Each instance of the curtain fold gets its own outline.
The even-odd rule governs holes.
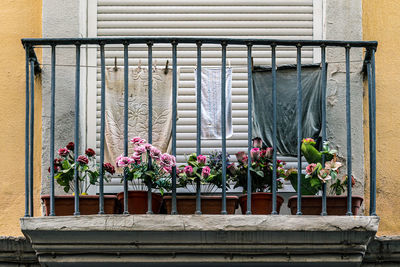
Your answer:
[[[106,93],[105,144],[105,162],[115,162],[116,157],[123,154],[124,148],[124,68],[113,69],[115,67],[110,67],[106,69]],[[157,147],[164,153],[170,150],[172,122],[172,70],[165,74],[163,69],[153,69],[152,98],[152,125],[153,129],[152,133],[153,145]],[[147,68],[135,68],[129,68],[129,87],[128,110],[128,138],[130,139],[135,136],[139,136],[147,140],[148,134],[148,72]],[[129,154],[133,154],[133,147],[129,144]]]
[[[297,74],[296,65],[286,65],[278,68],[277,73],[277,152],[284,156],[297,156]],[[272,75],[271,68],[254,66],[253,75],[253,107],[252,111],[253,121],[253,137],[261,137],[265,146],[272,147],[273,121],[272,82]],[[302,65],[302,71],[301,82],[303,94],[302,101],[303,105],[302,114],[302,138],[312,137],[311,138],[317,139],[321,130],[321,121],[322,117],[321,110],[321,70],[319,65]]]

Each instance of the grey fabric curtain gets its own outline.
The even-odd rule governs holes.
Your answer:
[[[281,155],[288,156],[297,156],[297,76],[296,65],[286,65],[278,68],[277,73],[277,150]],[[273,122],[272,83],[272,73],[270,67],[259,67],[255,66],[253,72],[253,108],[252,112],[253,118],[253,137],[261,137],[264,145],[270,147],[272,146]],[[303,125],[302,134],[303,138],[311,137],[317,139],[321,130],[321,121],[322,117],[321,110],[321,69],[319,65],[303,65],[301,81],[303,94],[302,125]]]

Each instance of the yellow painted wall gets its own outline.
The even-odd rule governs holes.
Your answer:
[[[376,116],[377,138],[377,213],[381,218],[378,235],[400,235],[400,214],[399,210],[400,202],[400,108],[400,51],[399,47],[400,43],[400,1],[396,0],[363,0],[363,36],[364,40],[377,40],[379,43],[376,55]],[[364,102],[364,115],[368,118],[367,102]],[[365,150],[368,151],[368,143],[366,139],[366,143]],[[368,154],[365,161],[368,163]],[[368,133],[367,128],[364,133]],[[369,135],[365,135],[367,140]],[[370,194],[366,191],[366,196]]]
[[[0,211],[0,235],[15,236],[21,235],[19,220],[24,214],[25,180],[24,164],[25,146],[25,53],[20,40],[24,37],[42,37],[42,0],[2,0],[0,11],[0,114]],[[41,150],[41,90],[39,77],[36,81],[35,110],[35,166],[34,170],[35,182],[35,204],[40,203],[39,199],[41,168],[40,170]],[[35,213],[39,214],[38,204]],[[39,61],[42,55],[38,53]]]

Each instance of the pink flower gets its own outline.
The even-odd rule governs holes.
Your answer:
[[[167,173],[172,173],[172,168],[170,166],[166,166],[162,168],[164,169],[163,170]]]
[[[68,150],[73,151],[74,151],[74,146],[75,148],[74,142],[69,142],[66,147]]]
[[[142,154],[146,152],[146,148],[143,146],[138,146],[133,150],[138,154]]]
[[[186,175],[191,176],[193,174],[193,170],[192,166],[188,165],[184,167],[184,170],[183,170]]]
[[[88,164],[89,160],[88,159],[85,155],[80,155],[79,157],[78,155],[77,161],[78,163],[83,164]]]
[[[263,150],[262,149],[260,153],[261,157],[272,158],[273,152],[273,148],[271,147],[266,148],[268,149]]]
[[[144,144],[145,149],[148,151],[150,151],[152,147],[152,145],[148,143]]]
[[[176,166],[176,160],[175,156],[171,155],[170,154],[171,158],[171,164],[172,162],[171,166]]]
[[[129,157],[125,157],[121,155],[121,156],[117,158],[117,167],[127,167],[132,163],[135,161],[133,159]]]
[[[200,155],[198,155],[197,158],[197,162],[200,164],[205,164],[207,159],[206,156]]]
[[[95,151],[93,149],[89,148],[85,151],[85,154],[89,157],[91,157],[95,155]]]
[[[207,178],[210,174],[211,170],[208,166],[205,166],[202,170],[202,176],[203,178]]]
[[[131,157],[131,158],[133,161],[134,162],[137,164],[140,164],[141,162],[141,155],[135,152]]]
[[[162,154],[160,159],[161,163],[160,161],[161,166],[165,167],[166,166],[173,166],[172,157],[172,156],[166,153]]]
[[[58,154],[63,157],[64,157],[68,156],[69,152],[70,151],[66,148],[61,148],[58,150]]]
[[[328,180],[332,179],[331,178],[330,174],[330,170],[325,169],[321,169],[318,173],[318,178],[324,183]]]
[[[255,161],[259,159],[260,155],[260,149],[258,148],[252,148],[250,153],[252,160],[254,160]]]
[[[115,173],[115,168],[112,164],[108,163],[104,163],[103,166],[104,170],[112,175]]]
[[[247,159],[247,156],[245,152],[243,151],[239,151],[241,152],[238,152],[235,154],[238,161],[242,163],[244,163],[247,161],[245,160],[244,159],[245,156]]]
[[[308,175],[312,175],[316,168],[316,164],[314,163],[309,164],[306,168],[306,172]]]
[[[150,157],[154,160],[159,160],[162,154],[160,150],[155,147],[151,147],[150,152]]]
[[[260,137],[256,137],[252,139],[253,143],[253,147],[256,148],[261,148],[262,146],[262,139]]]
[[[145,143],[145,140],[139,137],[135,137],[130,140],[133,145],[140,145]]]

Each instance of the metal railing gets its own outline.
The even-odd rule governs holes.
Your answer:
[[[55,65],[56,47],[60,45],[76,46],[75,119],[75,162],[79,151],[79,135],[80,53],[81,45],[96,45],[100,47],[101,89],[100,167],[99,190],[99,214],[104,214],[104,179],[103,174],[105,127],[105,46],[113,44],[123,45],[124,57],[124,155],[128,155],[128,49],[130,44],[147,44],[148,50],[148,68],[152,69],[152,46],[156,43],[171,44],[173,69],[172,77],[172,154],[176,157],[177,77],[177,44],[197,44],[197,132],[196,149],[197,155],[201,154],[201,44],[216,44],[221,46],[221,88],[225,88],[226,78],[226,53],[228,45],[247,46],[248,98],[248,156],[252,145],[252,49],[254,45],[270,46],[272,54],[272,87],[273,109],[273,155],[272,214],[277,214],[277,185],[276,181],[277,137],[277,91],[276,50],[277,46],[288,46],[297,48],[297,107],[298,121],[297,132],[298,170],[301,170],[302,118],[301,52],[303,47],[321,47],[322,83],[322,141],[327,141],[326,124],[326,94],[327,84],[326,47],[337,47],[345,49],[346,83],[347,170],[347,177],[352,177],[351,123],[350,100],[350,51],[351,47],[365,48],[365,54],[364,63],[366,67],[368,80],[369,116],[370,190],[370,215],[376,215],[376,146],[375,103],[375,54],[378,42],[372,41],[283,40],[265,39],[193,38],[175,38],[161,37],[149,38],[134,37],[130,38],[59,38],[21,39],[26,51],[26,100],[25,177],[25,217],[33,216],[33,184],[34,98],[34,68],[37,61],[34,50],[36,46],[51,46],[51,100],[50,133],[50,167],[54,160],[55,97],[56,86],[55,81],[56,70]],[[226,105],[225,90],[221,89],[222,151],[222,184],[226,183]],[[148,72],[148,105],[149,109],[148,130],[148,142],[152,143],[152,72]],[[55,203],[54,168],[50,168],[50,216],[55,216]],[[177,214],[176,193],[176,166],[172,171],[172,214]],[[297,171],[297,215],[301,215],[301,172]],[[251,179],[250,168],[248,168],[247,191],[247,209],[246,214],[251,214]],[[347,215],[352,215],[352,182],[347,182]],[[75,170],[75,215],[79,215],[79,189],[77,175]],[[196,203],[196,214],[201,214],[200,182],[197,182]],[[321,215],[327,215],[326,198],[326,184],[322,186],[322,210]],[[222,186],[222,207],[221,214],[226,214],[226,187]],[[151,189],[149,185],[148,190],[148,214],[152,214],[152,204]],[[125,174],[124,181],[124,195],[128,196],[128,184]],[[128,214],[128,198],[124,197],[124,214]],[[251,157],[248,157],[248,164],[251,165]]]

